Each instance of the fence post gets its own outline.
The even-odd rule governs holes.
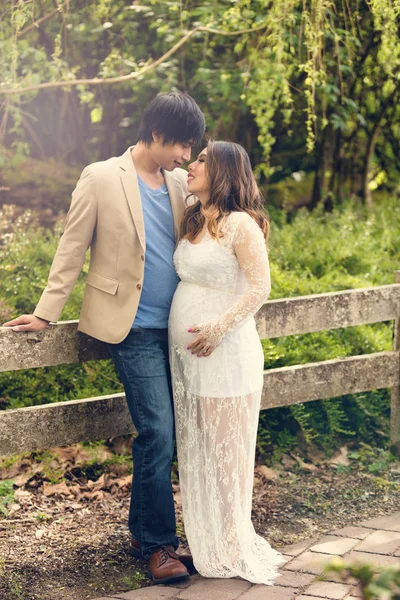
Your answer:
[[[398,385],[392,388],[391,399],[391,409],[390,432],[390,444],[392,453],[400,457],[400,383]],[[397,317],[394,322],[394,337],[393,350],[400,353],[400,306]],[[400,271],[395,271],[395,283],[400,283]],[[400,363],[399,365],[399,371],[400,369]]]

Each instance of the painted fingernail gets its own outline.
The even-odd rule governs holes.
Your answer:
[[[192,329],[190,328],[189,327],[188,332],[192,332]]]

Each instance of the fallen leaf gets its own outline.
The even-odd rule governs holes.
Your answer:
[[[26,472],[19,475],[14,478],[13,481],[15,486],[20,487],[24,486],[34,474],[30,472]]]
[[[265,465],[259,465],[261,466],[257,466],[255,470],[257,474],[259,474],[264,478],[267,480],[275,480],[279,477],[279,473]]]
[[[8,511],[9,515],[15,514],[16,512],[20,511],[22,507],[17,503],[11,503],[8,507]]]
[[[347,466],[351,463],[350,462],[348,458],[348,447],[346,446],[342,446],[339,451],[339,452],[335,454],[332,458],[327,461],[328,464],[335,465],[342,465]]]
[[[307,449],[307,459],[311,461],[314,464],[319,465],[325,462],[325,457],[324,453],[317,448],[313,443],[309,443]]]
[[[299,457],[295,455],[291,454],[291,455],[298,463],[301,467],[303,469],[309,471],[314,471],[318,470],[318,467],[311,463],[307,463],[305,462]]]
[[[286,468],[284,469],[289,469],[295,466],[296,465],[296,461],[292,458],[289,456],[285,454],[283,454],[281,458],[281,464]]]
[[[92,501],[99,501],[103,500],[104,496],[104,492],[100,490],[94,490],[96,491],[89,492],[85,492],[82,496],[82,498]]]
[[[70,490],[67,485],[65,481],[58,484],[51,485],[44,481],[43,487],[43,491],[44,495],[48,497],[55,496],[61,496],[72,497]]]
[[[126,464],[112,464],[114,465],[109,465],[105,468],[107,472],[119,477],[126,475],[129,473],[129,466]]]
[[[116,480],[116,485],[121,488],[126,487],[131,487],[132,483],[132,475],[127,475],[127,476]]]
[[[80,444],[76,444],[68,447],[61,447],[53,448],[52,452],[58,460],[58,461],[64,465],[66,464],[75,465],[86,463],[89,459],[88,453]]]
[[[103,473],[100,478],[96,481],[89,480],[87,483],[87,487],[92,491],[97,491],[102,489],[105,485],[105,476]]]
[[[14,495],[17,500],[27,500],[32,498],[32,494],[29,491],[18,489],[16,491],[15,489]]]

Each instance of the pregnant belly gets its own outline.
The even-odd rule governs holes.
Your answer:
[[[187,331],[191,327],[212,320],[218,319],[230,309],[237,299],[237,296],[227,294],[222,291],[184,282],[180,282],[173,300],[170,314],[169,327],[172,375],[175,386],[179,380],[186,391],[195,396],[213,398],[237,398],[262,389],[263,381],[263,352],[253,318],[244,324],[240,324],[227,334],[209,357],[199,358],[188,351],[187,346],[195,339],[196,335]]]
[[[217,319],[227,311],[236,300],[236,296],[224,292],[220,290],[186,282],[180,282],[175,293],[172,303],[169,320],[170,335],[176,344],[186,347],[193,339],[194,335],[188,332],[189,328],[211,320]]]

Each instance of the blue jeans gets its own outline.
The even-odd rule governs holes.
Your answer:
[[[107,344],[120,378],[123,384],[130,413],[138,434],[133,443],[132,450],[134,469],[129,517],[129,528],[132,535],[141,544],[143,557],[148,559],[153,552],[162,545],[172,545],[177,548],[176,526],[171,477],[171,467],[174,450],[174,423],[172,395],[168,353],[168,329],[150,329],[136,328],[131,330],[123,342],[116,344]]]

